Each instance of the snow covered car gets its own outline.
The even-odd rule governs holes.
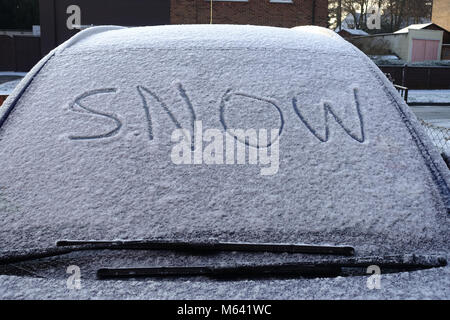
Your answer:
[[[22,81],[0,109],[0,298],[65,298],[222,299],[449,298],[450,273],[446,263],[449,256],[449,180],[447,168],[410,110],[380,70],[363,54],[331,31],[316,27],[281,28],[246,26],[197,25],[131,28],[97,27],[85,30],[51,52]]]

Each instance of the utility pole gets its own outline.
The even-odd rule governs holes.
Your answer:
[[[337,24],[339,32],[341,30],[342,18],[342,0],[338,0],[337,17]]]
[[[211,0],[210,3],[210,24],[213,24],[213,0]]]

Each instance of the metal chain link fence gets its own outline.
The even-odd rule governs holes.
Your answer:
[[[444,153],[450,156],[450,128],[443,127],[432,124],[421,119],[419,119],[426,132],[431,139],[432,143],[437,147],[440,153]]]

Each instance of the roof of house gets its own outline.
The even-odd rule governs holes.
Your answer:
[[[433,25],[447,32],[450,32],[450,31],[449,31],[437,24],[432,22],[428,23],[422,24],[413,24],[406,27],[395,32],[393,33],[408,33],[409,31],[409,29],[418,30],[426,29],[428,27]]]
[[[337,30],[339,30],[335,32],[340,33],[342,31],[344,31],[350,33],[352,35],[358,36],[362,36],[369,35],[368,33],[363,30],[358,29],[346,28],[341,28],[340,31],[338,27]]]
[[[433,24],[431,23],[426,23],[424,24],[413,24],[406,27],[395,32],[393,33],[408,33],[409,31],[409,29],[418,30],[423,29]]]

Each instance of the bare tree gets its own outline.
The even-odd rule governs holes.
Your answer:
[[[432,0],[331,0],[329,3],[329,10],[330,26],[335,27],[339,26],[341,21],[350,14],[353,18],[354,22],[354,28],[367,30],[366,22],[371,7],[376,7],[381,8],[383,13],[382,20],[382,29],[377,32],[392,32],[413,23],[421,23],[425,20],[431,19]],[[341,14],[339,19],[339,12],[343,13]]]

